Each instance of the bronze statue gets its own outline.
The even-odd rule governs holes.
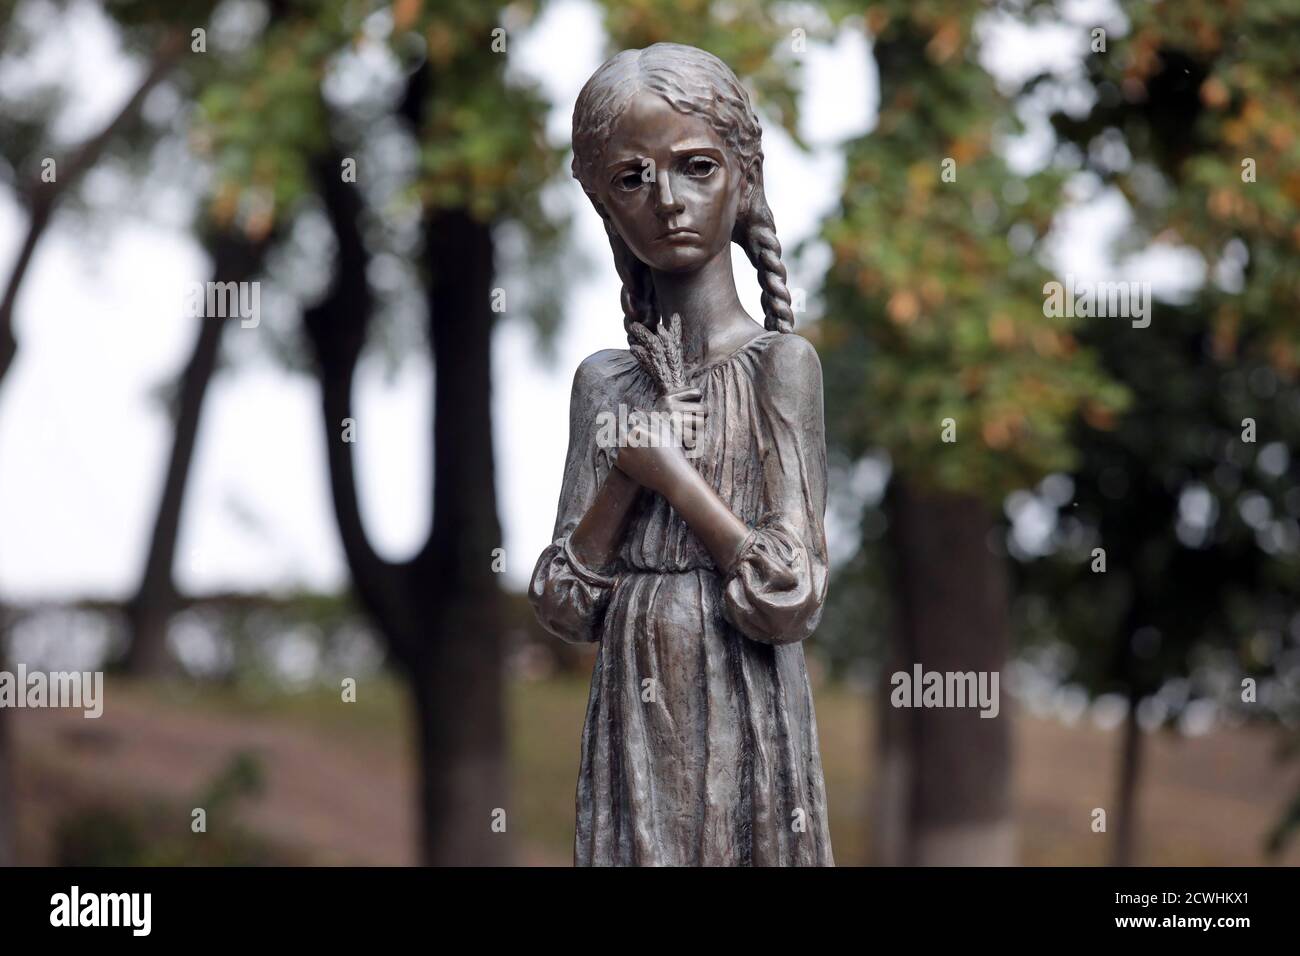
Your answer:
[[[833,865],[814,707],[801,643],[819,623],[829,575],[823,526],[827,480],[820,362],[810,342],[792,332],[794,320],[781,252],[763,188],[761,130],[745,90],[723,61],[694,47],[662,43],[614,55],[588,81],[577,100],[573,122],[574,173],[604,221],[623,286],[622,307],[631,350],[605,350],[586,359],[576,372],[571,401],[569,445],[554,536],[535,568],[529,593],[543,626],[568,642],[599,642],[582,740],[575,848],[577,865]],[[759,273],[765,322],[762,328],[745,312],[735,292],[730,242],[739,243]],[[671,430],[652,427],[653,411],[673,423]]]

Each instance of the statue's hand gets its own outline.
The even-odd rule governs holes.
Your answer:
[[[667,418],[652,417],[641,413],[635,413],[623,444],[618,449],[615,464],[624,473],[642,486],[669,497],[691,467],[681,443],[681,437],[670,425]]]
[[[687,457],[696,457],[702,450],[701,444],[709,411],[702,401],[702,392],[697,388],[683,388],[660,397],[653,410],[660,416],[659,421],[669,423],[682,447],[688,452]]]

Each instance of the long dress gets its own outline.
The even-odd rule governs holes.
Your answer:
[[[612,466],[608,441],[597,441],[603,413],[618,415],[618,405],[649,410],[656,400],[655,386],[628,350],[607,350],[585,360],[576,373],[571,401],[570,440],[553,542],[541,555],[530,583],[530,598],[546,630],[570,642],[599,642],[582,737],[575,844],[576,865],[833,865],[815,713],[801,642],[815,631],[825,597],[828,571],[823,524],[826,478],[821,367],[813,346],[795,333],[763,332],[719,362],[696,369],[687,378],[709,409],[702,450],[692,463],[750,531],[731,568],[722,570],[662,496],[642,489],[617,561],[605,574],[583,566],[567,543]]]

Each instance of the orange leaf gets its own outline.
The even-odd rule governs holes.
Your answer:
[[[423,4],[423,0],[394,0],[392,7],[393,27],[394,31],[403,31],[411,28],[418,18]]]

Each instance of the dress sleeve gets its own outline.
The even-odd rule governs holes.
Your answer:
[[[758,430],[762,440],[763,512],[725,571],[723,616],[747,637],[764,643],[783,644],[801,641],[812,634],[820,620],[828,582],[828,564],[823,523],[827,481],[821,366],[814,347],[804,338],[791,333],[781,335],[762,355],[755,399],[759,417]]]
[[[570,550],[569,537],[590,506],[598,489],[612,466],[608,452],[598,447],[595,438],[603,376],[602,359],[608,353],[598,353],[582,363],[575,376],[571,400],[569,445],[552,544],[543,551],[535,567],[529,586],[529,597],[539,621],[547,631],[571,643],[595,642],[600,639],[600,626],[616,579],[585,566]]]

